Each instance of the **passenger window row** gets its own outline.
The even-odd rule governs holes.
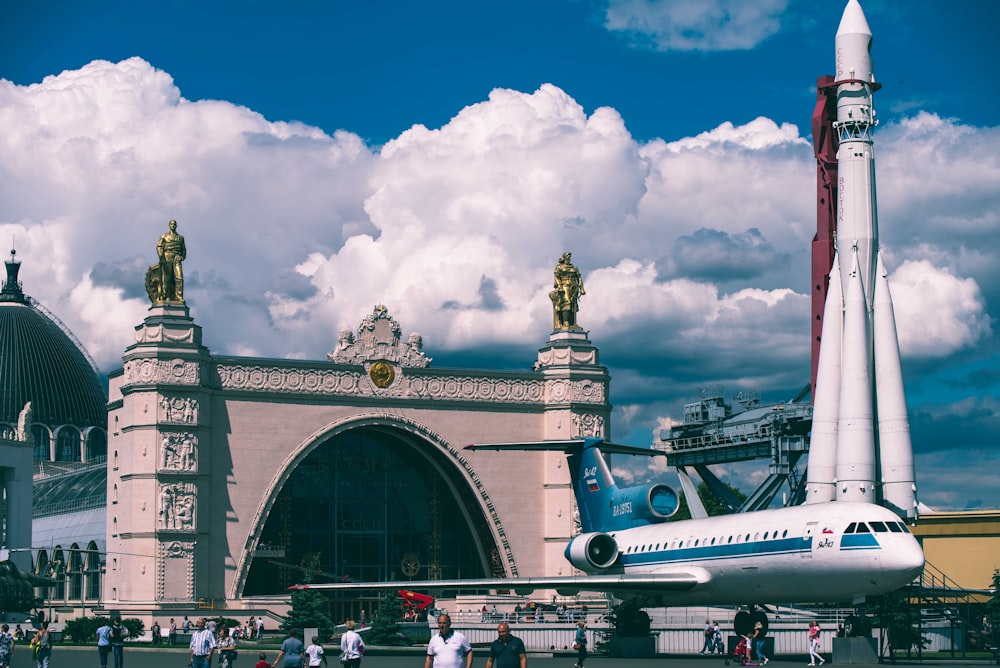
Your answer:
[[[760,532],[754,533],[751,539],[751,534],[722,536],[702,539],[675,539],[669,542],[643,545],[636,545],[630,546],[626,549],[625,554],[650,552],[662,549],[677,549],[687,547],[709,546],[726,544],[746,542],[772,539],[779,539],[779,531],[766,531],[762,537]],[[788,534],[787,529],[781,532],[780,538],[786,538]]]

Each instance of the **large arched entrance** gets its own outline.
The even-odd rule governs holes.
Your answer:
[[[350,429],[320,442],[291,473],[273,503],[248,572],[243,596],[283,594],[292,583],[329,581],[345,577],[361,580],[478,578],[496,573],[499,558],[490,528],[472,489],[457,474],[455,464],[434,445],[412,434],[389,426],[372,425]],[[331,596],[331,614],[335,620],[358,616],[363,608],[371,615],[378,604],[376,598],[361,599],[356,595]]]

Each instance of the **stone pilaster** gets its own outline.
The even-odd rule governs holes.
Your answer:
[[[534,369],[543,375],[545,388],[544,433],[545,440],[558,440],[588,437],[610,437],[609,373],[606,367],[600,365],[598,348],[590,342],[585,331],[557,330],[551,334],[548,342],[539,350]],[[572,490],[565,454],[559,452],[545,453],[545,517],[546,573],[567,574],[570,569],[562,553],[568,539],[579,532],[579,516]]]
[[[208,582],[211,464],[209,371],[211,367],[209,351],[202,345],[201,327],[195,323],[185,305],[152,306],[142,324],[135,327],[135,343],[125,350],[123,374],[111,382],[119,385],[120,405],[113,404],[109,418],[108,563],[104,600],[108,608],[137,611],[173,603],[189,604],[200,598],[219,598],[223,589]]]

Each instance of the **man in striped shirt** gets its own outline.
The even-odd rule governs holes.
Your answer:
[[[211,662],[211,658],[217,645],[214,635],[211,631],[205,628],[205,622],[204,618],[199,618],[196,624],[197,630],[192,634],[190,642],[191,658],[191,668],[210,668]]]

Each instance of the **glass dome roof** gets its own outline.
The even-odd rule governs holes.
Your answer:
[[[0,292],[0,421],[16,424],[19,415],[28,401],[32,401],[32,421],[52,427],[70,424],[82,428],[97,426],[107,428],[107,399],[102,383],[85,355],[62,328],[38,309],[33,301],[22,292],[17,276],[21,264],[14,260],[15,252],[11,251],[11,260],[7,262],[7,278]]]

